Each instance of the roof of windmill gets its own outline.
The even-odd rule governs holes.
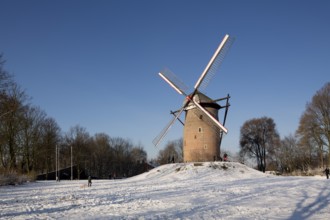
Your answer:
[[[203,105],[208,105],[213,107],[214,108],[220,108],[220,105],[215,102],[214,101],[214,100],[204,94],[200,92],[196,92],[195,96],[194,94],[194,99],[199,103],[202,105],[205,104]],[[193,105],[192,101],[189,105],[189,106]]]
[[[197,92],[194,96],[195,100],[200,103],[212,103],[213,101],[213,100],[204,94],[200,92]]]

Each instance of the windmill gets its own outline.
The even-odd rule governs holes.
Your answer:
[[[153,141],[153,145],[157,146],[168,132],[176,120],[178,120],[184,125],[183,148],[184,162],[199,161],[209,161],[214,160],[220,156],[220,147],[223,134],[229,131],[224,127],[229,105],[229,94],[224,98],[214,100],[199,91],[204,89],[216,72],[223,60],[233,41],[233,39],[226,35],[215,52],[213,56],[197,81],[192,92],[189,94],[186,93],[186,86],[170,71],[166,69],[160,72],[159,75],[162,78],[173,88],[180,94],[185,96],[182,107],[178,110],[171,113],[174,117]],[[225,112],[222,124],[218,121],[218,112],[220,108],[225,108]],[[184,110],[186,114],[184,123],[179,118]],[[216,103],[220,101],[227,101],[224,107]]]

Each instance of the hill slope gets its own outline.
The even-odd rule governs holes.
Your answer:
[[[133,180],[150,180],[155,179],[180,180],[197,179],[195,178],[204,179],[215,179],[232,180],[245,178],[258,177],[265,177],[266,175],[256,170],[250,168],[242,164],[233,162],[197,162],[193,163],[176,163],[163,165],[156,168],[148,172],[135,177],[130,178]]]

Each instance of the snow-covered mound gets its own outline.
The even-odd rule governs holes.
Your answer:
[[[192,162],[190,163],[178,163],[168,164],[157,167],[146,173],[130,178],[133,180],[152,180],[156,179],[173,181],[171,180],[197,179],[218,179],[233,180],[237,179],[248,178],[264,177],[267,175],[263,173],[239,163],[233,162]]]
[[[330,219],[330,181],[322,177],[281,177],[264,174],[238,163],[228,162],[209,162],[207,163],[193,163],[169,164],[158,167],[148,172],[135,177],[119,180],[93,180],[92,187],[87,187],[87,181],[40,181],[19,186],[6,186],[0,187],[0,219],[121,219],[193,219],[310,219],[317,220]]]

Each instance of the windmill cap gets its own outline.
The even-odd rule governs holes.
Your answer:
[[[193,98],[200,104],[205,107],[210,107],[218,109],[220,109],[221,106],[215,102],[215,101],[204,94],[200,92],[199,92],[195,93],[195,94]],[[192,102],[190,102],[188,106],[192,106],[195,104]]]

